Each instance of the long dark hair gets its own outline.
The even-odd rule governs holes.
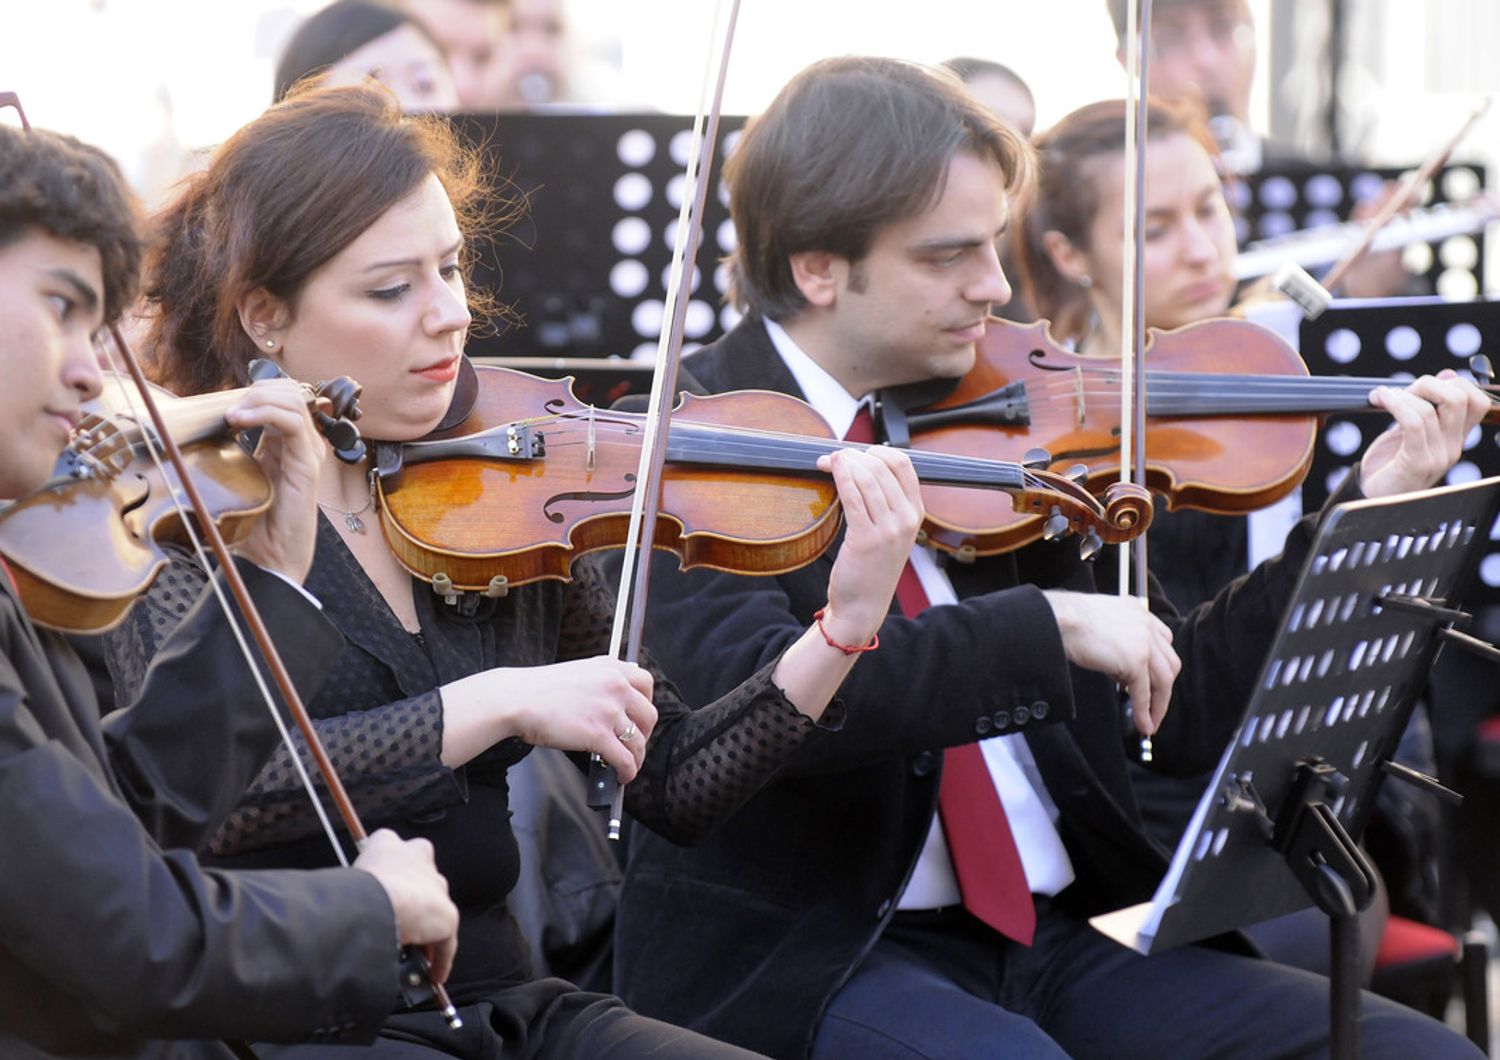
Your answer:
[[[178,393],[199,393],[241,384],[256,348],[239,323],[237,303],[247,293],[262,288],[293,307],[309,276],[350,244],[395,203],[413,193],[429,175],[436,175],[447,192],[466,238],[462,267],[467,280],[474,237],[508,220],[481,179],[477,153],[463,146],[442,119],[403,115],[394,97],[378,85],[303,88],[237,132],[216,151],[207,169],[188,178],[174,201],[156,218],[146,265],[146,293],[152,311],[148,338],[157,378]],[[469,302],[477,318],[496,308],[484,294],[469,289]]]
[[[1012,197],[1021,196],[1031,180],[1031,153],[1024,140],[969,97],[953,76],[907,62],[885,58],[847,57],[819,61],[798,74],[749,126],[724,169],[739,246],[730,257],[731,299],[741,308],[778,320],[794,315],[807,305],[790,272],[789,256],[807,250],[827,251],[856,262],[865,256],[877,232],[890,223],[914,216],[937,201],[952,156],[962,149],[999,163]]]

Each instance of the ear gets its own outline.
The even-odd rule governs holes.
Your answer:
[[[261,288],[256,288],[238,298],[236,306],[242,329],[256,347],[265,353],[277,353],[281,345],[283,329],[290,323],[290,314],[284,301]]]
[[[1079,286],[1087,286],[1091,284],[1090,265],[1086,254],[1061,232],[1056,230],[1048,230],[1043,234],[1042,241],[1043,248],[1054,267],[1067,281]]]
[[[826,251],[804,251],[792,255],[788,258],[795,284],[811,306],[827,309],[833,305],[841,282],[847,277],[848,263],[841,257]]]

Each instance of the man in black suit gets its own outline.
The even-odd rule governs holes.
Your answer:
[[[1262,565],[1209,606],[1183,619],[1156,593],[1152,611],[1097,591],[1109,574],[1079,560],[1078,541],[1066,539],[963,565],[918,547],[875,649],[840,690],[848,721],[800,751],[778,778],[700,847],[681,849],[636,830],[619,914],[615,985],[640,1010],[779,1057],[876,1057],[1314,1055],[1327,1049],[1326,981],[1233,951],[1236,938],[1143,958],[1092,931],[1085,917],[1149,898],[1166,865],[1165,852],[1142,832],[1126,775],[1127,752],[1139,739],[1122,724],[1121,687],[1129,694],[1136,729],[1154,733],[1157,767],[1190,772],[1216,760],[1239,717],[1315,529],[1311,518],[1290,535],[1284,558]],[[881,388],[959,377],[971,367],[990,309],[1010,296],[997,250],[1031,174],[1028,148],[947,80],[897,60],[848,58],[817,63],[794,79],[744,135],[726,173],[740,245],[731,260],[734,298],[747,314],[731,334],[689,358],[685,368],[711,392],[760,386],[807,398],[841,434],[858,437],[867,400]],[[825,601],[829,556],[793,573],[761,579],[663,566],[653,583],[648,644],[693,701],[706,701],[776,655]],[[1390,494],[1434,483],[1484,409],[1482,394],[1450,377],[1371,396],[1396,419],[1339,498]],[[1379,999],[1365,997],[1361,1028],[1368,1055],[1476,1055],[1445,1027]]]
[[[211,598],[200,601],[165,645],[137,703],[103,721],[84,667],[61,635],[31,624],[6,564],[0,560],[0,984],[0,1054],[7,1058],[57,1055],[206,1057],[231,1055],[224,1038],[368,1042],[398,1001],[398,943],[433,946],[435,979],[447,976],[458,918],[427,841],[404,842],[390,831],[376,832],[352,867],[315,872],[223,872],[201,868],[193,852],[232,809],[278,739],[269,706],[261,700],[225,617]],[[92,337],[130,302],[141,255],[133,208],[116,166],[100,151],[65,136],[0,127],[0,473],[0,500],[23,497],[47,483],[84,403],[102,387]],[[300,689],[316,687],[339,651],[339,636],[299,586],[312,562],[320,442],[297,388],[275,383],[255,387],[225,414],[234,427],[264,429],[263,464],[275,487],[275,501],[240,548],[238,563]]]

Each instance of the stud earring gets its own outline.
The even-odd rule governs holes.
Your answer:
[[[1091,276],[1084,274],[1079,277],[1077,281],[1078,285],[1084,288],[1089,288],[1092,284],[1092,280]]]
[[[270,339],[265,340],[265,344],[268,349],[274,349],[276,344],[274,339]]]

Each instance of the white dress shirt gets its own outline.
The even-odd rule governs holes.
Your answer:
[[[1074,880],[1074,871],[1055,824],[1059,815],[1023,735],[1009,733],[978,742],[1006,814],[1032,893],[1055,895]],[[825,418],[838,436],[846,434],[864,400],[854,398],[840,383],[807,355],[778,323],[767,319],[764,323],[771,340],[808,402]],[[961,897],[938,814],[934,816],[926,842],[897,907],[903,909],[931,909],[960,903]],[[953,604],[958,600],[946,572],[938,565],[929,547],[914,546],[910,561],[932,607]]]

